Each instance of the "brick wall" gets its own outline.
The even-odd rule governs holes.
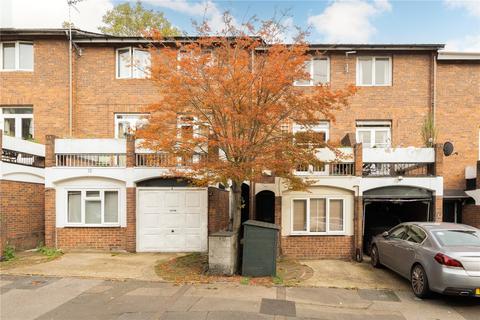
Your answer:
[[[67,228],[56,228],[58,248],[65,249],[91,249],[108,250],[117,249],[126,250],[127,246],[126,228],[89,227],[83,228],[78,227],[72,228],[65,227]]]
[[[208,233],[210,234],[218,231],[227,230],[229,223],[229,193],[228,191],[212,187],[208,187]]]
[[[480,63],[470,62],[445,62],[438,62],[437,75],[437,98],[436,119],[438,134],[437,142],[451,141],[454,145],[455,151],[459,155],[452,155],[444,158],[444,189],[465,189],[465,166],[475,166],[479,156],[479,148],[480,110]]]
[[[1,225],[0,254],[8,243],[18,249],[29,249],[34,248],[44,241],[44,186],[41,184],[3,180],[0,180],[0,221]]]
[[[480,205],[468,204],[463,207],[462,212],[462,223],[465,224],[473,226],[477,228],[480,228]]]
[[[286,236],[281,238],[281,247],[282,255],[289,257],[300,259],[351,259],[354,251],[354,236]]]

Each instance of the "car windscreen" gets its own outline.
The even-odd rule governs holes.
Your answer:
[[[478,232],[471,230],[438,230],[432,232],[435,237],[442,246],[480,246],[480,235]]]

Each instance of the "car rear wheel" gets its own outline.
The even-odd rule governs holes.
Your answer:
[[[376,268],[380,268],[381,266],[381,262],[380,264],[378,249],[376,245],[373,245],[371,248],[371,262],[372,266]]]
[[[430,293],[428,280],[427,275],[424,269],[421,265],[417,264],[412,268],[411,275],[411,284],[412,290],[415,295],[420,298],[427,298]]]

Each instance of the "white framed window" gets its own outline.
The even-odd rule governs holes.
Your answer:
[[[356,82],[357,86],[392,86],[392,63],[391,57],[385,56],[365,56],[363,57],[358,57],[357,59]]]
[[[321,84],[325,84],[329,83],[330,79],[330,61],[328,57],[313,57],[305,63],[305,70],[310,76],[310,80],[304,79],[306,80],[298,80],[294,81],[294,86],[312,86]]]
[[[33,71],[34,61],[33,42],[18,41],[13,42],[0,42],[0,71]]]
[[[27,140],[34,139],[33,112],[33,108],[26,106],[10,106],[6,107],[0,107],[0,128],[3,132],[4,135],[10,136]]]
[[[120,200],[119,189],[79,189],[77,190],[66,190],[66,206],[67,210],[66,221],[66,225],[71,226],[119,226],[120,224],[119,216]]]
[[[116,49],[116,78],[119,79],[135,78],[139,79],[144,78],[148,78],[150,74],[151,60],[150,52],[146,49],[137,48],[131,47],[126,47],[122,48]]]
[[[321,145],[325,143],[329,140],[329,121],[323,121],[315,125],[307,126],[297,124],[293,124],[292,131],[296,143],[300,144],[305,143],[309,143],[306,141],[318,141],[318,144]],[[327,166],[324,164],[317,165],[307,164],[303,164],[296,167],[295,170],[295,174],[300,175],[323,175],[327,174]]]
[[[357,143],[362,143],[362,146],[366,148],[387,148],[391,146],[391,121],[357,121],[356,126],[356,137]]]
[[[323,235],[336,234],[336,235],[345,233],[345,199],[333,197],[313,197],[311,198],[298,198],[292,199],[291,222],[291,234],[296,235],[314,234]]]
[[[148,114],[144,113],[133,113],[129,114],[115,114],[115,138],[126,138],[127,135],[135,134],[136,129],[141,127],[147,123]]]

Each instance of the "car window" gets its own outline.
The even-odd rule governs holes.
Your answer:
[[[407,233],[406,240],[410,242],[417,243],[422,243],[426,237],[426,235],[424,231],[420,228],[412,225],[407,229]]]
[[[404,238],[406,235],[406,228],[405,226],[402,226],[398,227],[389,232],[389,234],[388,239],[404,239]]]
[[[480,246],[480,236],[479,232],[472,230],[438,230],[432,232],[435,238],[437,239],[441,246]]]

